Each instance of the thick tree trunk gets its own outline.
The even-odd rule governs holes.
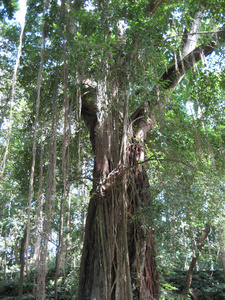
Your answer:
[[[91,110],[83,98],[83,106],[82,111],[84,119],[90,130],[90,135],[95,157],[94,174],[93,172],[94,182],[86,223],[83,253],[80,270],[80,278],[78,299],[114,299],[118,300],[145,299],[157,299],[160,292],[156,267],[154,243],[150,229],[145,222],[141,212],[143,207],[150,203],[149,187],[147,174],[143,166],[138,163],[143,153],[143,146],[136,141],[131,141],[124,146],[119,141],[129,140],[130,136],[122,129],[123,125],[118,118],[118,111],[114,111],[109,115],[91,115]],[[126,155],[121,150],[121,146],[126,150]],[[121,160],[121,155],[126,158]],[[124,134],[128,135],[124,140],[124,139]]]
[[[95,192],[92,197],[90,202],[87,220],[84,246],[80,277],[79,299],[116,299],[120,300],[137,299],[156,299],[159,295],[159,289],[158,276],[156,268],[154,243],[150,230],[146,225],[141,214],[141,209],[147,202],[149,205],[148,182],[147,175],[143,169],[136,166],[128,171],[118,168],[116,175],[109,177],[110,181],[103,193]]]

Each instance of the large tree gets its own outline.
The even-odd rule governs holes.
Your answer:
[[[82,259],[80,271],[79,299],[159,299],[160,290],[155,255],[154,235],[151,224],[146,225],[141,210],[151,204],[151,197],[147,173],[143,163],[145,159],[145,145],[147,136],[170,99],[170,95],[190,69],[195,68],[196,72],[207,56],[220,47],[225,41],[225,28],[216,25],[216,15],[213,9],[213,3],[208,6],[203,3],[169,1],[131,2],[99,2],[95,5],[93,16],[98,13],[98,20],[96,32],[102,43],[101,56],[93,64],[102,71],[94,69],[87,79],[85,75],[80,78],[82,106],[81,112],[89,131],[94,155],[93,188],[88,210]],[[84,42],[84,32],[78,33],[77,39]],[[87,40],[93,31],[85,33]]]

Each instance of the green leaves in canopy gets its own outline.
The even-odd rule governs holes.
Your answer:
[[[1,0],[0,3],[0,19],[2,19],[8,17],[10,19],[14,18],[13,17],[13,15],[18,8],[18,0]]]

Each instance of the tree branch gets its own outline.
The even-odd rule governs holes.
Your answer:
[[[90,87],[84,86],[86,87],[82,95],[81,94],[82,103],[81,114],[88,129],[90,134],[90,139],[92,146],[94,152],[95,146],[95,128],[97,121],[97,116],[96,97],[96,89],[92,87]]]
[[[155,13],[159,6],[160,6],[166,1],[164,0],[151,0],[146,9],[146,14],[151,16]]]
[[[166,104],[166,100],[164,104],[160,95],[163,91],[172,89],[176,87],[180,82],[189,69],[191,69],[196,63],[202,59],[202,56],[208,56],[216,49],[217,45],[221,45],[225,43],[225,26],[223,26],[222,30],[220,30],[213,35],[211,40],[208,44],[202,45],[196,48],[176,63],[174,62],[161,76],[159,80],[159,84],[152,90],[152,94],[156,95],[155,100],[146,102],[139,107],[132,115],[130,119],[136,126],[135,130],[134,135],[139,134],[139,132],[144,130],[144,135],[145,137],[154,124],[156,120],[156,115],[154,112],[158,109],[162,110]],[[137,120],[144,120],[141,122]]]
[[[201,22],[202,12],[196,12],[191,27],[190,31],[188,32],[186,28],[185,32],[182,42],[183,43],[181,57],[185,57],[187,55],[193,50],[196,48],[199,36],[197,33],[199,31],[201,24]]]
[[[205,57],[209,55],[215,50],[218,43],[221,45],[225,42],[225,27],[223,27],[223,29],[219,31],[212,37],[212,41],[205,45],[201,45],[192,51],[176,64],[174,63],[163,73],[159,81],[161,86],[162,86],[162,89],[167,90],[176,87],[182,79],[186,72],[193,67],[196,63],[202,59],[202,55],[206,56]]]

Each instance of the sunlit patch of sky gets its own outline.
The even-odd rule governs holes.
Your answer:
[[[173,17],[174,18],[178,20],[180,20],[182,16],[182,12],[178,10],[175,10],[175,11],[171,13]]]
[[[187,111],[188,115],[193,115],[194,113],[194,103],[190,101],[187,101],[186,106]]]
[[[225,48],[223,47],[220,49],[222,50],[220,54],[219,54],[214,51],[213,51],[211,55],[209,55],[206,59],[206,65],[203,70],[208,70],[212,72],[217,72],[222,70],[225,69]]]
[[[95,8],[95,6],[93,4],[91,0],[87,0],[85,3],[85,4],[84,8],[88,11],[94,10]]]
[[[23,23],[24,25],[26,12],[27,6],[27,0],[19,0],[19,10],[15,13],[14,17],[15,21],[21,24],[22,27]]]

